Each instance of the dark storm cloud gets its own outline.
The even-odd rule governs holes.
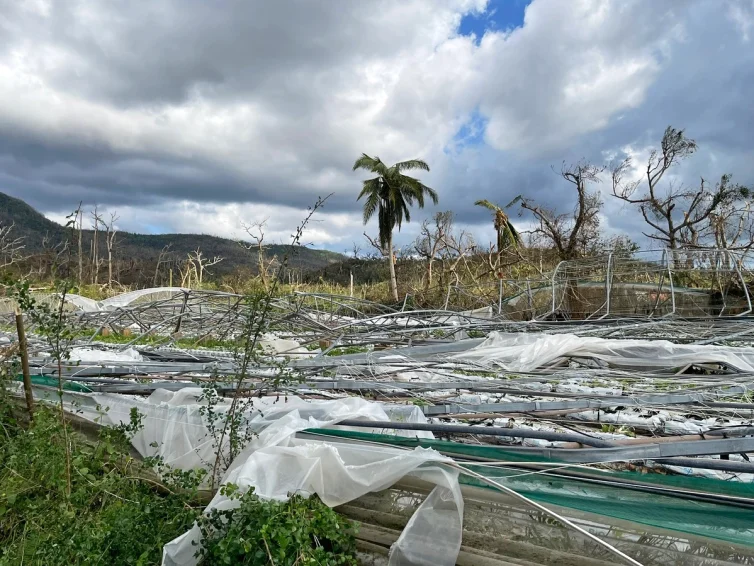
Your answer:
[[[6,97],[0,84],[0,188],[46,211],[65,211],[80,200],[114,206],[169,208],[181,200],[205,203],[256,203],[305,208],[319,195],[335,192],[326,211],[359,213],[355,198],[362,174],[352,174],[349,167],[360,151],[390,153],[390,159],[422,157],[431,161],[432,173],[421,177],[441,193],[441,205],[426,212],[453,208],[460,223],[488,223],[488,213],[472,203],[482,197],[504,205],[520,193],[563,212],[573,209],[573,188],[551,170],[583,158],[599,164],[628,146],[639,149],[658,142],[667,124],[685,128],[701,149],[679,172],[688,183],[730,171],[739,182],[754,184],[752,161],[754,50],[726,11],[728,4],[716,1],[592,3],[574,1],[562,15],[562,4],[533,2],[525,26],[509,35],[491,34],[477,46],[452,34],[468,4],[372,2],[345,3],[166,0],[151,2],[52,2],[36,12],[21,2],[0,0],[0,80],[6,77]],[[485,141],[442,152],[474,111],[490,122]],[[626,212],[609,220],[611,225],[633,232],[641,227],[641,219]],[[23,106],[25,97],[40,92],[40,102]],[[566,21],[572,11],[583,20]]]

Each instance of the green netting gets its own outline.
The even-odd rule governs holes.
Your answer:
[[[559,478],[517,470],[495,468],[478,464],[463,464],[469,469],[497,481],[536,501],[645,525],[754,547],[754,511],[749,508],[645,492],[613,485],[599,485],[574,478]],[[587,470],[590,478],[634,483],[640,487],[658,487],[732,496],[754,500],[754,484],[688,476],[626,471],[619,472]],[[506,461],[536,461],[558,463],[542,458],[532,458],[501,447],[468,445],[449,441],[416,439],[386,435],[337,430],[309,429],[312,433],[377,442],[399,446],[433,448],[444,453]],[[470,476],[461,476],[461,483],[492,489],[481,480]]]
[[[40,376],[31,376],[32,385],[52,387],[57,388],[59,385],[58,378],[54,377]],[[69,391],[83,392],[90,393],[91,389],[82,384],[66,380],[63,384],[63,389]],[[23,376],[19,374],[16,378],[17,381],[23,381]]]

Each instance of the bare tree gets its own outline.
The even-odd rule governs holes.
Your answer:
[[[97,286],[98,282],[99,270],[101,264],[98,253],[99,228],[101,224],[104,224],[101,216],[99,213],[97,204],[95,205],[94,210],[90,213],[93,221],[93,235],[91,243],[92,275],[92,284]]]
[[[113,282],[113,259],[114,251],[117,229],[115,225],[119,218],[116,212],[111,213],[109,222],[103,222],[106,230],[105,240],[108,256],[107,263],[108,261],[108,286],[112,286]]]
[[[185,280],[186,276],[188,280],[188,285],[182,285],[191,287],[190,286],[192,278],[201,287],[205,273],[209,273],[206,268],[219,264],[224,258],[220,256],[216,256],[212,259],[206,258],[198,247],[197,250],[189,253],[187,263]]]
[[[352,247],[350,251],[351,254],[353,259],[359,259],[362,250],[361,246],[359,246],[357,242],[353,242]]]
[[[715,217],[722,218],[717,212],[720,208],[728,208],[744,194],[740,185],[732,184],[730,175],[723,175],[718,183],[712,186],[703,177],[696,189],[670,180],[663,188],[659,185],[668,170],[694,153],[697,148],[696,142],[686,137],[684,131],[669,126],[664,133],[659,150],[651,150],[642,178],[627,180],[627,176],[632,167],[632,159],[628,157],[612,169],[613,193],[616,197],[639,208],[645,221],[654,230],[644,235],[674,250],[683,247],[696,247],[702,245],[702,235]],[[645,184],[643,192],[638,191]]]
[[[259,277],[265,290],[268,290],[271,273],[277,261],[277,257],[273,256],[268,258],[266,252],[264,243],[265,237],[265,230],[267,219],[249,224],[241,224],[244,230],[254,242],[249,244],[242,242],[238,242],[245,250],[255,250],[257,257],[257,268]]]
[[[83,282],[83,250],[82,243],[83,221],[83,215],[82,202],[80,202],[75,212],[75,216],[73,226],[77,233],[78,247],[78,282],[80,286]]]
[[[459,264],[463,263],[468,273],[472,276],[472,280],[478,280],[470,270],[467,260],[476,250],[476,245],[472,236],[467,232],[463,230],[457,233],[452,230],[448,230],[445,234],[443,247],[439,251],[438,257],[441,264],[443,280],[448,275],[452,275],[457,281],[459,280],[458,269]]]
[[[720,203],[718,207],[711,213],[705,225],[691,235],[683,234],[684,239],[696,238],[704,245],[709,244],[722,249],[749,251],[754,245],[754,211],[750,197],[750,190],[741,186],[737,187],[738,195],[734,198],[728,199]]]
[[[153,286],[156,287],[158,286],[158,279],[161,265],[171,260],[165,258],[169,255],[172,244],[173,243],[169,243],[164,246],[160,252],[156,263],[154,275],[153,280]]]
[[[6,268],[25,259],[22,253],[25,248],[23,237],[14,238],[13,231],[15,226],[13,222],[9,225],[0,227],[0,268]]]
[[[583,255],[590,249],[599,238],[599,213],[603,204],[598,193],[588,191],[588,184],[601,182],[599,176],[605,168],[582,161],[569,167],[563,164],[559,173],[565,180],[574,185],[577,195],[577,202],[572,214],[559,214],[553,210],[535,203],[530,199],[524,198],[521,202],[521,208],[530,211],[538,223],[533,232],[551,245],[561,260],[571,260]]]
[[[59,241],[55,241],[49,233],[45,233],[42,239],[41,246],[41,250],[37,255],[38,260],[36,272],[43,278],[48,272],[53,278],[57,276],[61,264],[67,263],[69,258],[69,240]]]
[[[373,252],[368,252],[367,256],[375,257],[374,252],[376,252],[378,257],[382,258],[386,258],[390,256],[389,250],[380,243],[379,239],[370,237],[365,231],[363,235],[368,242],[370,246],[374,251]],[[393,259],[395,262],[395,257]]]
[[[414,251],[426,261],[426,270],[424,278],[424,287],[425,291],[431,287],[433,280],[433,266],[441,251],[448,246],[447,237],[452,232],[453,222],[453,214],[450,210],[443,212],[438,212],[433,216],[432,221],[424,220],[420,229],[420,234],[415,241],[413,245]]]

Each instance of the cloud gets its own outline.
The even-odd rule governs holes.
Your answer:
[[[270,217],[270,232],[283,239],[317,196],[332,193],[312,240],[338,250],[361,234],[359,205],[355,200],[362,174],[349,169],[361,151],[381,156],[386,162],[420,156],[433,167],[422,179],[441,193],[440,209],[453,208],[460,222],[486,233],[488,218],[472,201],[483,197],[503,204],[522,193],[568,211],[574,199],[550,166],[583,158],[599,161],[625,147],[642,148],[657,142],[667,123],[686,128],[702,149],[678,174],[714,176],[731,170],[741,182],[753,181],[750,136],[754,113],[748,99],[754,83],[754,55],[747,47],[754,5],[731,1],[723,11],[713,2],[630,0],[534,0],[526,9],[521,27],[494,21],[480,38],[459,34],[462,18],[474,13],[482,22],[491,10],[485,0],[431,0],[336,3],[244,1],[157,0],[146,3],[86,0],[21,2],[0,1],[0,188],[54,216],[67,212],[81,200],[119,210],[124,229],[194,231],[228,235],[241,229],[237,219]],[[639,220],[625,213],[625,221],[609,223],[634,232]],[[414,222],[399,234],[399,244],[416,234]]]

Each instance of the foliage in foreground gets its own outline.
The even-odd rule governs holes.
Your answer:
[[[201,557],[200,564],[271,564],[270,555],[278,566],[294,564],[353,565],[354,534],[351,525],[315,497],[308,499],[297,496],[284,503],[260,501],[252,492],[241,496],[232,485],[225,489],[242,504],[233,512],[217,512],[202,518],[203,504],[199,502],[198,489],[204,473],[171,471],[158,461],[141,462],[128,457],[128,434],[139,426],[138,414],[130,425],[102,430],[99,440],[92,442],[77,434],[69,434],[73,472],[70,498],[66,494],[64,433],[57,413],[39,405],[33,422],[23,427],[18,424],[25,420],[17,410],[13,418],[0,383],[0,503],[0,566],[101,564],[116,565],[159,565],[164,544],[187,531],[198,520],[208,538],[208,544]],[[217,522],[225,513],[230,520],[225,528]],[[151,469],[157,465],[162,477],[158,482]]]
[[[23,563],[51,565],[64,564],[156,564],[160,562],[163,544],[189,529],[201,511],[195,495],[200,478],[197,474],[169,474],[163,480],[164,487],[158,491],[154,483],[141,477],[147,473],[145,465],[128,458],[126,449],[127,441],[122,430],[104,429],[99,441],[91,444],[78,435],[70,435],[73,474],[70,497],[66,497],[64,435],[58,416],[40,406],[29,428],[19,429],[0,443],[0,565],[14,565]]]
[[[236,564],[255,566],[274,564],[278,566],[310,565],[325,566],[356,566],[354,527],[334,511],[326,506],[315,496],[306,499],[296,494],[284,503],[261,500],[250,490],[241,495],[233,484],[222,487],[223,493],[239,503],[239,507],[227,510],[214,509],[210,514],[202,517],[199,523],[203,536],[204,545],[199,554],[203,564],[210,566]]]

